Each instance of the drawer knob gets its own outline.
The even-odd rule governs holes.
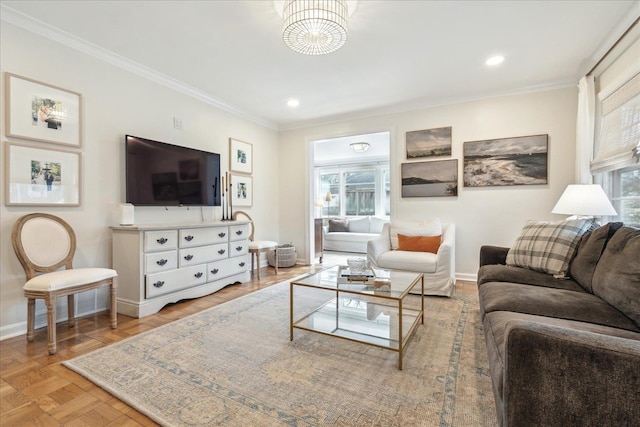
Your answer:
[[[153,283],[153,285],[154,287],[159,288],[163,286],[165,282],[163,281],[159,281],[155,283]]]
[[[169,240],[163,237],[159,239],[157,239],[157,242],[162,245],[163,244],[164,244]]]
[[[169,261],[166,259],[161,259],[157,261],[157,264],[161,266],[163,266]]]
[[[212,270],[211,271],[212,274],[217,274],[219,271],[219,269],[215,268]]]
[[[203,276],[203,273],[201,272],[197,272],[194,276],[197,278],[199,278]]]
[[[238,230],[237,232],[236,230],[236,235],[240,236],[241,235],[243,234],[243,230]]]
[[[190,254],[185,256],[184,255],[184,259],[188,261],[192,260],[194,256]]]
[[[184,237],[185,240],[189,242],[193,240],[194,238],[194,236],[190,235],[188,235]]]
[[[219,252],[218,253],[221,255],[225,253],[226,251],[225,249],[221,249],[217,251]]]
[[[245,262],[243,262],[239,263],[240,268],[241,267],[244,267],[245,266]]]
[[[237,252],[238,251],[240,251],[244,248],[241,246],[240,246],[236,247]]]
[[[217,235],[221,238],[222,238],[226,236],[226,233],[225,232],[221,232]]]

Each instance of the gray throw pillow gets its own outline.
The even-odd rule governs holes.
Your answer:
[[[592,219],[577,219],[554,222],[528,221],[522,230],[513,247],[511,247],[507,255],[506,264],[535,270],[562,277],[567,275],[570,261],[574,256],[580,240],[583,234],[590,230],[594,223]]]
[[[594,272],[607,243],[613,235],[623,224],[620,222],[608,223],[583,235],[579,245],[575,256],[570,265],[569,272],[571,277],[587,291],[592,293],[592,281]]]
[[[625,226],[619,229],[608,242],[594,272],[592,285],[594,294],[598,296],[633,320],[636,325],[640,328],[640,229]]]
[[[329,232],[349,232],[348,221],[347,219],[330,219],[329,222]]]

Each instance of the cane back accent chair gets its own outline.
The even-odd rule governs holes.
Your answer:
[[[81,292],[104,286],[110,286],[110,304],[111,328],[117,328],[117,271],[106,268],[73,268],[72,263],[76,248],[76,236],[70,225],[59,217],[43,213],[32,213],[19,218],[12,229],[12,241],[14,250],[25,271],[27,281],[23,287],[24,295],[28,299],[27,314],[27,341],[33,341],[35,318],[35,299],[44,299],[47,309],[48,351],[51,355],[56,353],[56,298],[67,296],[69,328],[75,325],[75,294]]]

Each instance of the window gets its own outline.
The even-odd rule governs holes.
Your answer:
[[[364,216],[368,215],[386,217],[390,216],[390,181],[389,166],[387,162],[381,163],[355,164],[345,166],[317,167],[316,172],[318,186],[316,199],[323,199],[322,216]],[[331,196],[327,201],[327,194]]]
[[[603,60],[594,70],[593,74],[596,85],[597,97],[595,119],[596,124],[594,159],[591,163],[591,172],[594,177],[594,182],[601,184],[619,214],[609,220],[620,221],[632,226],[640,226],[640,150],[640,64],[637,59],[640,48],[640,26],[634,24],[616,44]]]
[[[612,173],[612,183],[611,199],[615,209],[618,212],[619,220],[630,226],[640,227],[640,166],[634,166],[617,170]]]

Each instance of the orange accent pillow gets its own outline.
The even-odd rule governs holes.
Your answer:
[[[398,250],[407,251],[428,252],[437,254],[439,248],[441,243],[441,235],[433,236],[406,236],[398,233]]]

